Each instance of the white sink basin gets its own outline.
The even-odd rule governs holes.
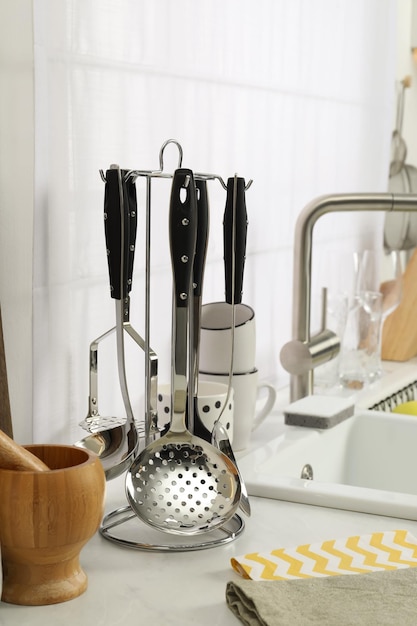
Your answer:
[[[283,425],[277,437],[239,460],[239,466],[248,488],[249,494],[282,500],[402,518],[417,520],[417,417],[363,410],[359,410],[354,416],[328,430],[322,430]],[[301,479],[302,470],[307,464],[311,466],[314,480]]]

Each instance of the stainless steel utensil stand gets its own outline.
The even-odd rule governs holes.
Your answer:
[[[237,513],[223,525],[206,533],[188,537],[184,542],[184,537],[170,534],[164,535],[166,542],[161,541],[161,531],[146,526],[138,517],[131,507],[128,505],[108,513],[104,518],[99,531],[104,538],[119,545],[139,550],[160,552],[169,551],[176,552],[206,549],[231,542],[243,532],[245,525],[241,517]],[[157,379],[158,359],[150,344],[150,307],[151,227],[152,218],[151,201],[151,192],[152,180],[156,178],[173,178],[173,173],[164,172],[164,151],[169,144],[173,144],[179,149],[178,168],[182,166],[183,149],[175,139],[166,140],[159,151],[159,170],[129,170],[125,176],[135,182],[140,176],[146,180],[146,236],[145,293],[145,328],[144,339],[132,328],[129,322],[124,323],[124,328],[145,353],[145,419],[142,425],[136,421],[140,440],[139,450],[159,436],[157,421]],[[97,400],[97,380],[98,344],[116,330],[112,329],[90,344],[90,386],[89,413],[86,419],[93,433],[95,417],[98,413]],[[216,174],[194,173],[194,178],[206,181],[217,180],[226,191],[227,187],[222,177]],[[104,172],[100,171],[102,178],[105,182]],[[247,188],[253,182],[249,181]]]

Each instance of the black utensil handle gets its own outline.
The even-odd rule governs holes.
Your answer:
[[[138,219],[136,185],[132,178],[128,178],[124,183],[125,195],[127,199],[128,209],[128,248],[126,252],[127,262],[126,287],[126,292],[130,293],[132,285],[135,252],[136,248],[137,224]],[[124,180],[124,170],[122,170],[122,177]]]
[[[194,296],[198,297],[202,295],[202,290],[204,271],[207,249],[209,226],[209,210],[207,184],[206,180],[197,179],[195,183],[197,196],[197,236],[194,260],[193,273],[193,280]]]
[[[192,171],[181,167],[174,172],[171,192],[169,218],[169,233],[171,258],[173,273],[175,304],[177,308],[187,307],[191,290],[191,283],[196,242],[197,228],[197,203],[194,179]]]
[[[137,204],[136,187],[132,178],[125,180],[126,170],[121,170],[117,168],[111,168],[106,171],[106,177],[104,207],[104,222],[111,297],[119,300],[127,296],[131,289],[137,228]],[[121,285],[121,274],[122,246],[123,248],[123,264],[124,276]],[[122,244],[122,227],[123,229],[123,247]]]
[[[225,298],[227,303],[232,304],[238,304],[242,302],[243,282],[244,269],[246,254],[247,224],[247,216],[245,196],[245,180],[239,176],[236,180],[236,191],[235,224],[233,222],[233,218],[234,208],[233,203],[235,183],[235,178],[228,178],[227,189],[227,194],[223,225],[224,249],[225,285]],[[235,278],[233,286],[233,256],[234,258],[234,276]],[[235,230],[235,234],[233,237],[233,230]]]

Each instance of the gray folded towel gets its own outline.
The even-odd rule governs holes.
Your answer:
[[[308,626],[312,625],[329,626],[417,626],[417,567],[410,568],[356,575],[343,575],[297,580],[269,581],[261,582],[246,580],[228,582],[226,589],[226,601],[229,607],[242,623],[248,626]]]

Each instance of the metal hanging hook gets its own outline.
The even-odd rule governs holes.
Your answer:
[[[164,172],[164,160],[163,156],[165,148],[172,143],[176,145],[178,149],[179,154],[177,167],[179,168],[182,166],[183,152],[182,147],[179,142],[174,139],[168,139],[162,144],[159,154],[159,163],[160,167],[159,170],[139,170],[133,169],[128,171],[125,176],[125,179],[131,178],[135,181],[139,176],[151,177],[168,178],[172,178],[173,175]]]
[[[169,144],[173,144],[177,146],[179,154],[177,168],[181,168],[182,164],[183,155],[183,151],[182,147],[179,142],[174,139],[167,139],[163,144],[160,150],[159,157],[160,170],[161,174],[164,170],[164,164],[163,157],[165,149]]]
[[[169,144],[173,144],[177,147],[179,154],[178,159],[177,168],[181,168],[183,159],[183,149],[180,143],[176,140],[171,138],[165,141],[160,148],[159,157],[159,170],[140,170],[134,169],[128,170],[124,176],[125,180],[132,178],[135,180],[140,176],[162,178],[172,178],[172,174],[164,172],[164,151]],[[218,180],[225,191],[227,189],[227,185],[222,177],[216,174],[200,173],[195,172],[194,175],[195,179],[210,180]],[[103,170],[101,168],[99,171],[102,181],[106,184],[106,178]],[[249,189],[253,182],[251,178],[245,186],[245,192]]]

